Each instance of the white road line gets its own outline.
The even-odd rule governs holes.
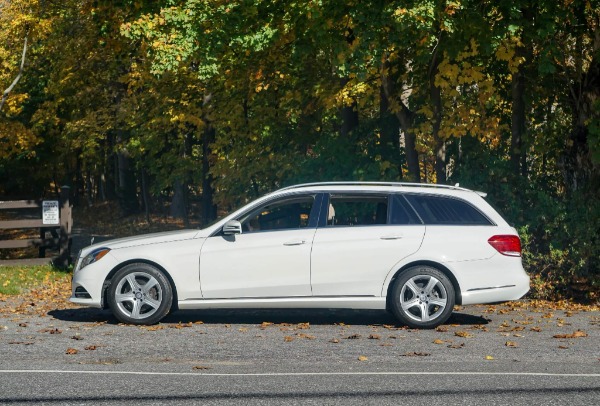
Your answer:
[[[458,376],[529,376],[552,377],[588,377],[599,378],[600,374],[562,373],[526,372],[393,372],[295,372],[269,373],[205,373],[183,372],[154,372],[132,371],[96,371],[74,370],[0,370],[0,374],[71,374],[126,375],[167,376],[198,376],[221,377],[284,377],[307,376],[367,376],[371,375],[376,376],[412,376],[435,375]]]

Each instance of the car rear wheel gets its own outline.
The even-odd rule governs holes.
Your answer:
[[[162,271],[151,265],[143,263],[134,263],[126,266],[115,274],[108,289],[108,303],[115,317],[122,322],[130,324],[154,324],[158,322],[168,314],[171,308],[173,297],[171,285]]]
[[[391,308],[396,317],[403,323],[413,328],[433,328],[445,322],[451,315],[455,301],[455,292],[452,283],[441,271],[429,266],[416,266],[406,270],[396,280],[392,289]]]

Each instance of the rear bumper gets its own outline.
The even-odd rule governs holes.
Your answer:
[[[502,286],[472,289],[462,293],[462,305],[475,304],[481,304],[517,300],[523,297],[529,290],[529,277],[525,274],[524,277],[519,280],[514,280],[515,284]]]

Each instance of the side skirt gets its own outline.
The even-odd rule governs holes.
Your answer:
[[[287,297],[285,298],[251,298],[229,299],[194,299],[179,301],[178,304],[179,309],[212,309],[241,308],[336,308],[359,309],[386,309],[386,297]]]

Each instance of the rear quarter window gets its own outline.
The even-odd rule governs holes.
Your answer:
[[[494,225],[491,221],[477,209],[468,202],[455,198],[443,196],[423,195],[412,195],[408,194],[404,196],[419,215],[425,224],[434,225]]]

